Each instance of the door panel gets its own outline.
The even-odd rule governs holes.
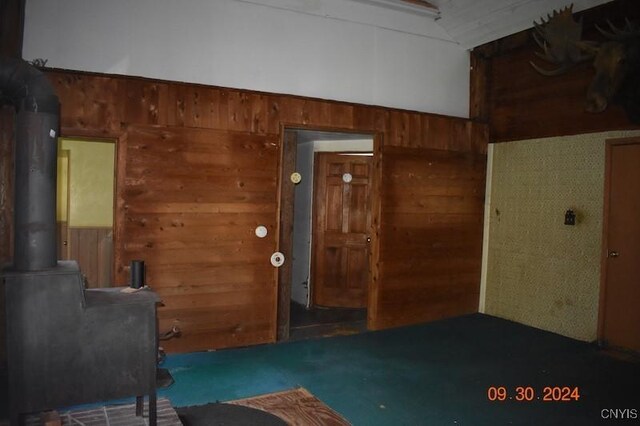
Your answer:
[[[362,308],[367,306],[367,293],[369,270],[369,252],[368,233],[371,226],[370,201],[372,158],[368,156],[344,155],[332,153],[317,153],[316,157],[314,199],[314,278],[312,282],[314,298],[314,303],[321,306]],[[353,178],[349,183],[343,181],[343,176],[349,172]]]
[[[610,144],[609,207],[606,235],[607,247],[604,309],[603,338],[608,345],[640,352],[640,279],[640,239],[636,236],[640,235],[640,178],[640,143],[633,144]]]

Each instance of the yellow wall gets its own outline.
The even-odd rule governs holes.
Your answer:
[[[60,148],[58,149],[57,168],[57,205],[56,216],[58,222],[67,222],[68,208],[68,196],[67,192],[68,188],[68,175],[69,151]]]
[[[640,134],[636,132],[612,132],[502,143],[493,145],[493,158],[490,201],[488,208],[489,224],[485,312],[494,315],[585,341],[594,341],[597,337],[598,303],[599,297],[605,154],[605,139],[631,136]],[[564,225],[564,212],[570,208],[577,212],[579,223],[575,226]]]
[[[103,142],[91,142],[67,139],[61,139],[59,145],[59,151],[68,150],[69,154],[68,166],[69,186],[68,225],[72,227],[109,227],[113,225],[114,164],[115,144]],[[61,187],[64,183],[64,176],[59,176],[58,183],[58,220],[63,220],[65,213],[65,208],[59,205],[65,203],[64,191]],[[62,162],[62,175],[64,175],[64,163],[59,152],[59,166]]]

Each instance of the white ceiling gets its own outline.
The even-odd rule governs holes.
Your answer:
[[[578,12],[610,1],[612,0],[428,0],[439,8],[439,16],[435,17],[437,24],[444,29],[451,39],[463,47],[469,49],[532,27],[532,22],[556,9],[559,9],[574,3],[573,11]],[[350,0],[348,1],[365,2],[382,8],[398,10],[398,0]],[[425,16],[426,8],[410,5],[403,8],[403,12],[421,16]]]

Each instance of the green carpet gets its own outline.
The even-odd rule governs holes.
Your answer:
[[[486,315],[476,314],[428,324],[378,332],[221,351],[169,356],[164,367],[169,368],[176,382],[171,388],[160,392],[176,406],[198,405],[216,401],[225,401],[302,386],[356,425],[573,425],[612,424],[601,419],[601,410],[609,408],[638,409],[640,416],[640,387],[636,386],[640,373],[640,364],[621,361],[602,354],[595,346]],[[492,403],[486,396],[489,386],[505,386],[512,397],[517,386],[530,386],[536,391],[535,399],[530,402],[505,401]],[[562,386],[579,387],[580,399],[569,402],[544,402],[540,400],[544,386]]]

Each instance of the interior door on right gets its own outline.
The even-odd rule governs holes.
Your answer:
[[[367,291],[369,279],[369,232],[371,225],[371,191],[372,157],[364,155],[353,155],[333,153],[317,153],[315,161],[314,208],[314,224],[313,279],[311,283],[315,306],[362,308],[367,306]]]
[[[607,242],[606,253],[606,278],[604,296],[604,313],[602,337],[607,345],[630,350],[640,353],[640,216],[640,142],[610,145],[609,170],[609,192],[606,237]]]

